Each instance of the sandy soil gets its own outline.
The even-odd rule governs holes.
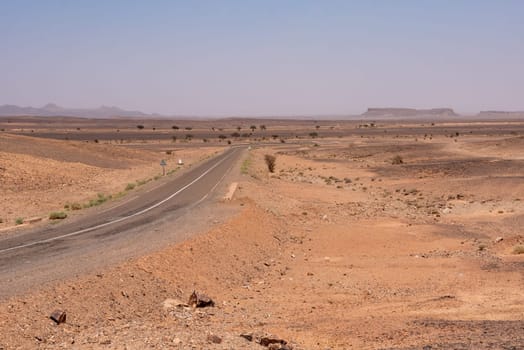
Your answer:
[[[91,143],[72,141],[49,140],[2,133],[0,139],[0,229],[9,229],[16,225],[16,220],[21,217],[25,221],[35,218],[47,219],[51,212],[65,210],[67,205],[78,204],[80,208],[88,207],[90,200],[96,200],[100,194],[106,197],[121,197],[130,191],[124,191],[129,183],[133,184],[137,187],[159,177],[163,172],[159,164],[161,159],[167,160],[166,174],[184,169],[177,165],[178,159],[182,159],[187,167],[220,151],[218,147],[183,148],[164,143],[152,150],[143,150],[151,145],[145,144],[138,148],[131,144],[120,146],[103,143]],[[68,214],[76,214],[76,210]]]
[[[252,149],[240,170],[227,181],[239,183],[232,200],[216,202],[217,206],[240,206],[240,213],[209,231],[162,251],[1,302],[0,307],[0,348],[129,349],[162,348],[187,349],[261,349],[265,348],[240,336],[244,333],[271,334],[287,341],[296,349],[524,349],[524,254],[517,254],[518,247],[524,244],[524,182],[523,137],[518,135],[486,136],[478,135],[398,138],[389,134],[381,137],[353,137],[315,140],[299,144],[288,143]],[[195,308],[183,306],[193,290],[206,293],[215,301],[215,307]],[[48,317],[54,309],[67,310],[67,322],[56,326]],[[276,172],[269,173],[264,163],[265,154],[276,154]],[[219,336],[221,343],[213,343],[212,335]],[[397,155],[403,163],[391,164]]]

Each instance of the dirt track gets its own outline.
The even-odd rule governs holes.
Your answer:
[[[203,234],[143,257],[13,298],[0,305],[2,344],[5,348],[101,348],[130,349],[157,348],[264,349],[238,335],[247,332],[275,334],[293,344],[296,349],[524,349],[524,254],[517,254],[517,247],[524,244],[524,185],[522,125],[508,132],[490,132],[485,135],[415,135],[398,138],[394,135],[317,139],[304,144],[287,143],[252,149],[243,167],[225,181],[239,183],[232,202],[215,201],[214,208],[241,210]],[[216,307],[201,309],[162,305],[167,298],[185,301],[194,288],[214,298]],[[54,308],[67,309],[69,321],[56,327],[47,317]],[[269,152],[277,156],[276,174],[268,174],[262,157]],[[221,337],[221,345],[207,340],[210,333]],[[403,163],[391,164],[397,155]]]

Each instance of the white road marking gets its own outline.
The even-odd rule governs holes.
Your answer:
[[[173,198],[183,191],[191,186],[202,178],[227,159],[234,153],[232,152],[207,170],[198,177],[188,184],[166,198],[149,207],[142,210],[133,214],[123,217],[101,224],[66,234],[42,240],[24,244],[0,250],[0,254],[1,253],[28,247],[44,243],[48,243],[57,240],[77,235],[111,225],[143,214],[159,206]],[[217,185],[224,177],[223,175],[221,178],[211,191],[215,189]],[[202,201],[208,195],[206,194],[198,203]]]

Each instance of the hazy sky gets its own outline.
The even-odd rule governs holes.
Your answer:
[[[103,105],[167,114],[190,115],[276,115],[361,113],[369,106],[452,107],[461,112],[474,112],[487,109],[524,110],[524,1],[462,1],[458,0],[412,1],[289,0],[187,1],[0,0],[0,103],[37,106],[52,102],[68,107],[95,107]]]

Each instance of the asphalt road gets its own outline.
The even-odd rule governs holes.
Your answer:
[[[135,195],[131,193],[123,201],[98,208],[88,215],[83,215],[75,219],[54,224],[50,223],[43,227],[31,229],[0,237],[0,298],[8,297],[37,285],[58,279],[62,276],[74,274],[84,271],[86,266],[100,266],[109,261],[118,261],[118,257],[129,257],[134,252],[144,251],[145,246],[155,246],[155,241],[168,242],[177,237],[177,227],[180,231],[183,227],[176,219],[191,212],[192,216],[198,215],[197,205],[203,202],[214,190],[231,168],[238,160],[245,147],[232,147],[219,155],[191,169],[180,176],[156,186],[145,189]],[[166,237],[166,227],[170,228],[170,237]]]

